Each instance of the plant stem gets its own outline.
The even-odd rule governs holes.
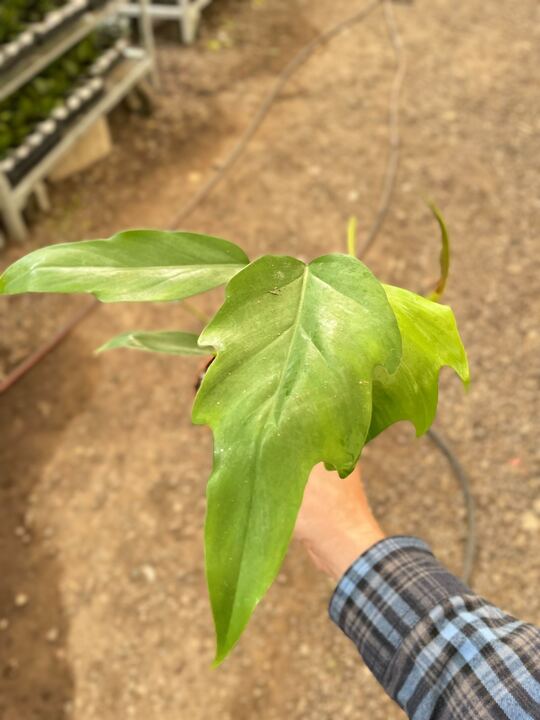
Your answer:
[[[181,302],[181,306],[185,308],[187,311],[199,320],[205,325],[209,322],[210,318],[204,313],[191,303],[185,300]]]
[[[348,221],[347,236],[347,242],[348,254],[356,258],[357,238],[357,219],[355,216],[351,216]]]

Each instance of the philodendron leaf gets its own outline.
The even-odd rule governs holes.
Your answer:
[[[249,261],[244,252],[231,242],[210,236],[184,232],[170,232],[155,230],[128,230],[106,239],[52,245],[39,249],[23,257],[8,268],[0,278],[0,294],[16,294],[27,292],[93,293],[102,302],[132,301],[166,301],[182,299],[224,284]]]
[[[438,381],[440,369],[444,366],[451,366],[466,385],[469,381],[469,370],[466,354],[458,332],[453,312],[448,306],[442,305],[400,288],[384,285],[384,289],[397,320],[402,337],[403,353],[397,372],[390,375],[382,370],[377,373],[373,388],[373,413],[369,435],[370,440],[390,425],[401,420],[408,420],[414,424],[418,436],[423,434],[431,425],[435,417],[438,399]]]
[[[236,643],[253,610],[275,578],[287,549],[310,469],[322,460],[346,476],[355,466],[371,423],[372,377],[377,365],[391,373],[397,368],[401,355],[401,336],[382,285],[360,261],[347,255],[325,255],[307,265],[293,258],[265,256],[244,269],[228,283],[225,304],[200,336],[199,342],[217,349],[217,357],[207,372],[194,404],[193,421],[210,425],[214,435],[214,466],[207,490],[206,547],[206,572],[217,635],[216,663],[222,660]]]
[[[98,353],[119,348],[125,348],[177,355],[191,355],[208,356],[214,354],[214,350],[209,347],[201,347],[198,343],[198,335],[192,333],[176,331],[158,331],[154,332],[140,331],[132,331],[123,333],[113,338],[101,346],[96,352]]]

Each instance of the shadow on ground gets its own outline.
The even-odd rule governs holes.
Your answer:
[[[64,649],[69,623],[62,605],[60,589],[61,570],[52,541],[52,529],[41,516],[34,491],[47,464],[54,455],[59,440],[65,428],[85,405],[92,390],[92,383],[87,371],[90,352],[73,340],[61,347],[63,356],[70,355],[71,367],[77,367],[77,372],[61,374],[56,371],[57,358],[53,352],[26,377],[24,385],[15,385],[0,403],[0,592],[0,717],[4,720],[20,720],[24,719],[55,720],[69,716],[74,688],[73,676]],[[38,399],[29,403],[28,398]]]

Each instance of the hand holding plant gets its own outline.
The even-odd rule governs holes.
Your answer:
[[[326,470],[323,465],[317,465],[313,470],[306,486],[294,533],[295,537],[303,543],[310,557],[317,567],[335,581],[339,580],[346,571],[361,554],[385,537],[384,533],[373,516],[363,487],[359,465],[347,478],[342,479],[334,472]]]

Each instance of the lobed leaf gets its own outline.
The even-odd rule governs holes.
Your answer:
[[[343,477],[350,473],[356,464],[370,425],[372,402],[372,375],[379,364],[390,373],[397,368],[401,355],[401,340],[397,323],[381,284],[360,261],[348,255],[325,255],[307,265],[293,258],[265,256],[248,266],[229,282],[224,305],[200,336],[199,342],[217,348],[217,357],[204,378],[194,406],[193,422],[210,424],[214,435],[214,465],[207,492],[208,503],[205,533],[207,577],[217,636],[216,663],[221,661],[237,641],[255,607],[274,580],[287,549],[310,470],[321,460],[336,468]]]
[[[155,332],[139,331],[131,331],[120,334],[103,344],[95,353],[99,353],[113,349],[124,348],[177,355],[191,355],[208,356],[214,353],[212,348],[198,345],[198,335],[192,333],[176,331],[159,331]]]
[[[104,302],[133,301],[168,301],[182,299],[211,289],[225,283],[249,262],[244,252],[231,242],[219,238],[187,232],[170,232],[155,230],[129,230],[104,239],[52,245],[37,250],[23,257],[9,267],[0,278],[0,294],[16,294],[29,292],[91,293]]]
[[[401,361],[396,372],[391,375],[382,371],[377,373],[373,387],[373,415],[368,436],[370,440],[396,421],[407,420],[413,423],[419,436],[427,431],[435,419],[438,400],[438,381],[440,369],[444,366],[452,367],[466,386],[470,380],[466,354],[456,324],[455,318],[451,309],[409,291],[393,286],[383,285],[385,292],[397,320],[401,335],[403,351]]]

